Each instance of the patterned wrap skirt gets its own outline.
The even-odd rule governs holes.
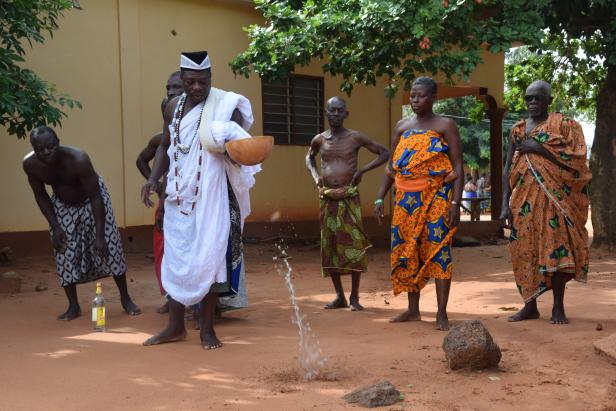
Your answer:
[[[124,275],[127,270],[121,239],[116,223],[109,194],[101,177],[99,177],[99,187],[105,209],[105,240],[109,253],[107,257],[103,259],[96,255],[94,248],[96,233],[95,219],[90,200],[86,201],[80,205],[68,205],[64,203],[54,194],[51,198],[56,218],[67,239],[64,249],[60,251],[54,249],[54,253],[60,284],[63,287],[73,284],[85,283],[109,276],[117,276]]]

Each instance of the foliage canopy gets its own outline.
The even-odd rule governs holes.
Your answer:
[[[543,20],[542,10],[549,0],[509,0],[505,2],[497,0],[460,0],[456,1],[428,0],[314,0],[298,1],[276,0],[256,0],[256,6],[264,15],[266,22],[265,26],[253,25],[247,28],[250,43],[248,48],[230,63],[234,73],[248,76],[251,71],[270,81],[284,78],[298,65],[307,65],[316,57],[322,59],[322,72],[341,77],[340,89],[350,95],[355,84],[376,85],[378,78],[383,77],[389,80],[385,90],[387,96],[392,97],[399,87],[409,89],[413,79],[420,74],[441,72],[449,79],[468,76],[481,61],[481,56],[485,48],[495,53],[508,50],[514,40],[537,44],[543,33],[535,28],[541,27]],[[505,20],[516,24],[501,24]]]

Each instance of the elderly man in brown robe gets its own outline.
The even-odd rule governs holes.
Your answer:
[[[501,218],[508,220],[511,229],[510,246],[513,269],[518,288],[525,302],[524,308],[508,319],[513,322],[539,318],[536,299],[544,292],[552,289],[554,299],[551,320],[553,324],[568,324],[564,308],[565,283],[572,279],[585,282],[587,277],[589,256],[587,231],[585,227],[589,208],[588,185],[592,176],[587,166],[587,150],[581,126],[574,120],[560,113],[548,113],[548,107],[552,101],[550,85],[543,81],[535,81],[527,88],[525,97],[530,117],[517,123],[512,129],[508,156],[504,176],[504,208]]]

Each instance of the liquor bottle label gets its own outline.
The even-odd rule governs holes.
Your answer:
[[[98,327],[104,327],[106,318],[105,317],[105,307],[99,307],[97,308],[96,317],[96,323]]]
[[[97,309],[98,308],[94,307],[92,309],[92,322],[96,322],[97,320]]]

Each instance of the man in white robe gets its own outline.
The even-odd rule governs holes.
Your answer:
[[[153,170],[142,190],[143,201],[149,206],[153,205],[149,198],[161,176],[167,171],[166,197],[164,202],[163,227],[165,235],[164,254],[162,265],[162,283],[170,298],[168,326],[162,331],[145,341],[144,346],[184,340],[186,336],[184,317],[185,306],[201,304],[201,341],[204,348],[214,349],[222,346],[214,331],[213,323],[216,304],[220,295],[238,295],[243,271],[241,232],[243,221],[250,211],[248,191],[254,184],[254,174],[260,170],[259,166],[249,167],[239,166],[231,162],[224,151],[225,141],[250,137],[246,131],[253,122],[250,102],[243,96],[211,87],[211,67],[207,51],[181,54],[181,77],[185,93],[167,104],[164,115],[163,139],[157,151]]]

